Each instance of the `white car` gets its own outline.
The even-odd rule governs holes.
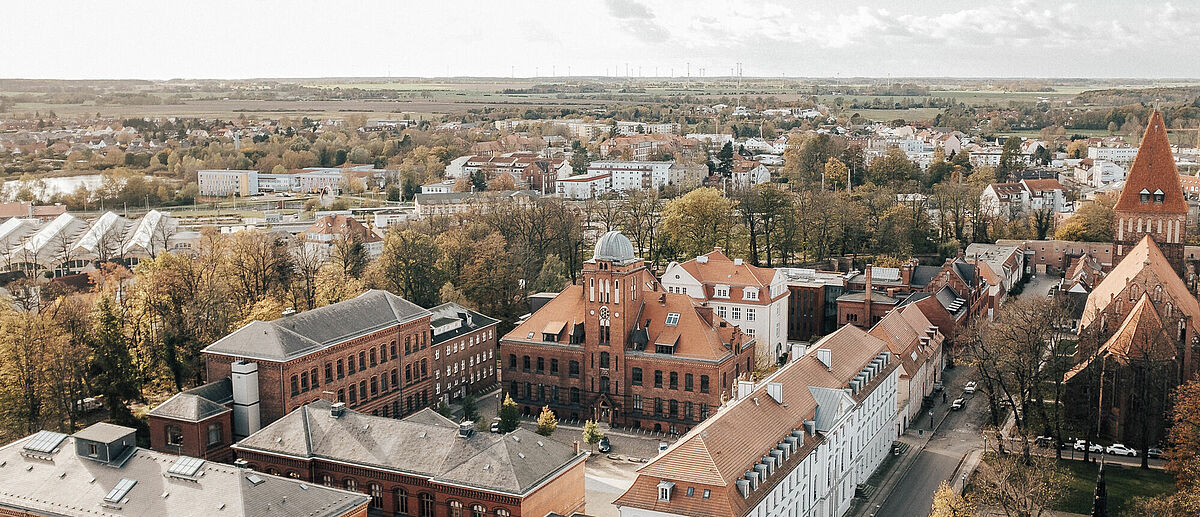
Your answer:
[[[1138,451],[1119,443],[1108,446],[1105,452],[1111,455],[1118,455],[1134,457],[1138,456]]]
[[[965,398],[959,397],[953,401],[950,407],[951,411],[956,411],[962,409],[965,404]]]
[[[971,394],[975,393],[977,386],[977,381],[969,381],[964,387],[964,393]]]
[[[1087,441],[1080,439],[1075,442],[1073,446],[1074,450],[1079,451],[1084,451],[1085,448],[1091,452],[1097,453],[1104,452],[1105,448],[1101,444],[1092,443],[1089,445]]]

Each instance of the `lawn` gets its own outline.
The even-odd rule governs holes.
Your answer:
[[[1135,497],[1150,497],[1174,492],[1174,478],[1162,470],[1137,468],[1107,464],[1105,468],[1109,506],[1109,515],[1121,516],[1126,505]],[[1090,514],[1099,464],[1079,461],[1064,461],[1060,463],[1070,477],[1064,496],[1053,509],[1061,511],[1085,514]]]

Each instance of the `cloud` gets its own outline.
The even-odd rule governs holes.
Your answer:
[[[605,3],[611,16],[616,18],[620,29],[640,40],[649,43],[661,43],[667,41],[670,37],[670,31],[656,21],[654,14],[644,5],[634,0],[606,0]]]

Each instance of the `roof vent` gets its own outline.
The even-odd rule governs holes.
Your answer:
[[[254,486],[260,485],[266,481],[263,478],[255,474],[248,474],[245,479]]]
[[[470,438],[474,433],[474,421],[465,421],[459,424],[458,436],[462,438]]]
[[[695,258],[696,262],[700,264],[704,264],[708,263],[708,256],[704,255],[702,255]]]
[[[332,418],[340,418],[345,412],[346,406],[344,402],[335,402],[330,407],[330,414]]]
[[[737,266],[742,266],[743,264],[743,259],[741,258],[735,258],[733,261],[734,265]]]

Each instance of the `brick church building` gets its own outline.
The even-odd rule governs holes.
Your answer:
[[[636,258],[630,241],[618,232],[607,232],[597,242],[593,258],[583,265],[582,283],[569,286],[501,339],[501,386],[521,406],[523,414],[535,416],[542,406],[550,406],[560,418],[597,420],[616,426],[649,428],[659,431],[683,433],[713,413],[729,396],[738,379],[753,369],[756,340],[684,294],[666,292],[641,259]]]
[[[1082,311],[1075,367],[1065,375],[1068,391],[1064,404],[1078,421],[1097,422],[1099,435],[1126,443],[1142,450],[1157,443],[1162,436],[1171,389],[1195,375],[1200,344],[1200,304],[1181,276],[1191,268],[1184,261],[1184,232],[1188,209],[1170,148],[1162,113],[1154,111],[1115,210],[1114,231],[1116,265],[1089,294]]]

